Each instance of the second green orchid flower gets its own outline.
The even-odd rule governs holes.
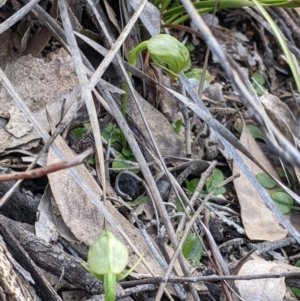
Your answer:
[[[136,267],[142,259],[142,256],[135,265],[128,271],[124,272],[124,270],[128,263],[128,252],[126,246],[118,239],[114,235],[109,229],[104,229],[101,233],[99,237],[90,247],[88,253],[88,265],[82,264],[83,267],[88,271],[97,279],[104,282],[105,297],[105,301],[115,301],[116,297],[116,282],[121,280],[127,277]]]

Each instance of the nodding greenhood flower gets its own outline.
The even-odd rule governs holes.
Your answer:
[[[190,67],[191,64],[190,59],[190,54],[187,48],[183,44],[173,37],[167,34],[159,34],[152,37],[147,41],[140,43],[136,48],[132,50],[129,60],[129,64],[136,65],[136,58],[139,53],[144,50],[148,50],[153,61],[155,65],[167,71],[172,79],[175,79],[181,71],[187,71]]]
[[[173,37],[169,35],[165,34],[159,34],[152,37],[147,41],[145,41],[136,46],[131,52],[128,61],[131,65],[136,66],[136,59],[139,53],[145,50],[149,51],[151,59],[152,59],[155,65],[165,70],[169,73],[171,80],[175,80],[178,76],[181,71],[187,71],[190,67],[191,64],[190,59],[190,54],[187,48],[183,44]],[[129,87],[127,83],[125,86],[125,93],[123,97],[122,112],[123,116],[126,116],[127,104],[128,97],[129,93]],[[129,77],[131,77],[132,73],[128,73]]]
[[[88,265],[82,264],[83,267],[93,275],[97,279],[104,282],[105,297],[105,301],[114,301],[116,296],[115,289],[116,285],[116,281],[119,281],[127,277],[136,267],[142,259],[142,256],[137,262],[129,271],[123,272],[128,263],[128,252],[126,246],[118,239],[114,235],[109,229],[104,229],[101,233],[99,237],[90,247],[88,253]]]
[[[169,72],[170,76],[172,79],[176,78],[181,71],[187,71],[190,67],[191,64],[190,59],[190,54],[187,48],[183,44],[173,37],[167,34],[160,34],[155,36],[154,36],[147,41],[147,48],[154,63],[156,66],[160,67]]]

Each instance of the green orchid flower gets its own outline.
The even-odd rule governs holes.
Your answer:
[[[109,229],[104,229],[101,233],[99,237],[90,247],[88,253],[88,265],[82,264],[83,267],[89,272],[97,279],[104,282],[105,301],[114,301],[116,298],[116,282],[121,280],[127,277],[136,267],[142,259],[142,256],[137,262],[129,271],[123,272],[128,263],[128,251],[125,245],[118,239],[114,235]]]
[[[129,60],[129,64],[136,65],[136,58],[139,53],[144,50],[148,50],[151,58],[154,64],[159,67],[167,71],[170,75],[171,79],[175,79],[181,71],[187,71],[190,67],[191,64],[190,59],[190,52],[183,44],[173,37],[167,34],[159,34],[152,37],[147,41],[140,43],[131,53]]]
[[[181,71],[186,71],[191,67],[190,55],[189,51],[183,44],[173,37],[167,34],[159,34],[152,37],[147,41],[142,42],[131,51],[128,61],[131,65],[135,66],[137,57],[139,53],[147,49],[154,64],[159,67],[168,72],[171,80],[175,80],[178,76]],[[123,99],[122,108],[122,112],[123,116],[126,116],[127,105],[129,89],[128,84],[126,84],[125,89],[125,93]],[[131,77],[132,73],[128,73],[129,77]]]
[[[186,71],[190,68],[191,64],[190,59],[190,53],[186,47],[180,42],[172,36],[165,34],[161,34],[154,36],[148,40],[147,45],[148,50],[155,65],[167,71],[176,78],[181,71]]]

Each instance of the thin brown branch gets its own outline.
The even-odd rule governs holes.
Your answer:
[[[195,282],[204,281],[215,282],[219,281],[240,280],[247,280],[247,281],[259,279],[269,279],[273,278],[292,277],[300,277],[300,272],[282,272],[284,273],[266,274],[242,275],[226,275],[218,276],[220,275],[200,276],[183,277],[173,276],[168,277],[168,283],[176,283]],[[159,276],[154,278],[147,278],[139,280],[128,281],[120,282],[118,283],[124,288],[138,285],[147,284],[154,284],[163,282],[163,276]]]
[[[88,157],[92,155],[94,151],[92,148],[88,148],[87,150],[80,154],[76,156],[72,159],[67,161],[61,161],[48,166],[43,167],[35,169],[17,173],[0,175],[0,182],[12,181],[22,179],[29,179],[41,177],[46,175],[50,173],[56,172],[60,170],[65,169],[82,164]]]

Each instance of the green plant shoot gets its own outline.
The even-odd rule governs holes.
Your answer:
[[[123,272],[128,263],[128,251],[125,245],[118,239],[114,235],[109,229],[104,229],[101,233],[99,237],[90,247],[88,253],[88,265],[82,264],[83,267],[88,271],[97,279],[104,282],[105,301],[114,301],[116,298],[116,282],[121,280],[127,277],[136,267],[142,259],[142,256],[135,265],[129,270],[124,273]]]
[[[294,205],[294,201],[292,197],[284,191],[281,190],[283,189],[276,189],[277,191],[273,193],[270,194],[271,199],[272,199],[283,214],[288,214],[292,209],[300,211],[300,207]],[[271,177],[264,173],[260,173],[254,176],[256,177],[256,178],[260,184],[260,185],[266,189],[273,189],[277,187],[277,184]]]
[[[287,45],[285,38],[275,22],[271,17],[269,14],[259,1],[255,0],[251,0],[256,6],[260,12],[267,21],[274,32],[274,33],[277,38],[286,57],[294,78],[298,91],[299,93],[300,91],[300,76],[297,69],[291,53]],[[299,1],[287,1],[290,2],[296,2],[297,6],[299,6]]]
[[[299,298],[300,296],[300,289],[295,287],[291,287],[292,290],[296,296],[297,297]],[[295,264],[296,267],[300,267],[300,260],[297,260],[297,262]]]
[[[184,256],[188,261],[192,263],[193,266],[197,266],[199,263],[204,251],[202,243],[194,233],[190,232],[182,248],[182,252]]]
[[[216,187],[224,181],[224,176],[221,170],[215,168],[212,173],[210,177],[205,181],[205,188],[200,192],[203,194],[208,194]],[[192,194],[194,193],[199,182],[199,178],[197,178],[190,181],[186,180],[185,182],[187,187],[187,190]],[[219,190],[214,193],[214,195],[226,194],[226,189],[222,186]]]
[[[218,0],[217,6],[215,9],[215,0],[204,0],[192,2],[197,10],[199,14],[202,14],[212,12],[217,8],[217,10],[233,8],[247,7],[251,7],[255,6],[256,1],[240,0]],[[159,7],[162,14],[162,18],[165,24],[180,24],[189,19],[190,18],[185,9],[184,6],[178,5],[180,4],[169,5],[169,0],[159,1],[155,1],[154,4],[155,6]],[[258,0],[257,2],[262,6],[289,8],[294,8],[299,7],[299,0]]]
[[[152,37],[147,41],[141,43],[131,51],[128,61],[131,65],[135,66],[138,54],[147,49],[154,64],[159,67],[168,72],[171,79],[173,80],[177,78],[178,74],[182,71],[187,71],[190,67],[191,64],[190,59],[190,54],[187,48],[183,44],[173,37],[167,34],[159,34]],[[126,116],[127,103],[129,90],[128,84],[126,84],[122,107],[122,112],[123,116]],[[133,74],[128,73],[129,77]]]

